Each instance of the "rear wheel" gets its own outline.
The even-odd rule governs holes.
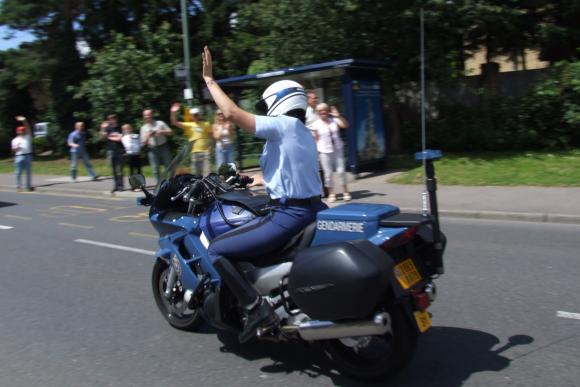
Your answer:
[[[395,308],[389,311],[391,319],[391,331],[381,336],[369,336],[329,340],[323,343],[326,353],[341,372],[359,379],[382,379],[403,369],[411,360],[415,351],[418,335],[415,328],[406,316],[401,308]]]
[[[194,331],[202,325],[203,319],[198,309],[193,310],[189,309],[183,299],[184,290],[178,280],[176,282],[169,294],[169,297],[166,296],[167,285],[170,269],[166,262],[158,258],[155,264],[152,275],[152,286],[155,300],[158,307],[164,317],[173,327],[183,330]]]

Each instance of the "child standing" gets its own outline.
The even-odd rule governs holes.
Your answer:
[[[123,124],[122,129],[123,135],[121,140],[126,152],[126,160],[130,170],[130,176],[136,173],[141,173],[141,168],[140,153],[141,147],[140,138],[139,134],[133,132],[133,127],[129,124]]]

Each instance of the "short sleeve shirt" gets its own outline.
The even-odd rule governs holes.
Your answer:
[[[80,153],[84,151],[85,151],[85,135],[76,131],[77,130],[73,130],[69,135],[67,141],[67,143],[73,143],[79,145],[77,148],[73,147],[70,148],[70,152],[73,153]]]
[[[12,140],[11,145],[13,149],[19,147],[19,148],[15,153],[16,156],[23,155],[31,154],[32,152],[32,139],[30,135],[24,135],[22,136],[18,136],[16,137]]]
[[[330,117],[328,123],[320,119],[313,123],[312,129],[318,134],[318,139],[317,146],[318,152],[323,153],[332,153],[335,151],[341,151],[343,148],[343,144],[342,140],[340,136],[340,129],[335,121]]]
[[[291,199],[303,199],[321,195],[321,183],[318,168],[318,162],[316,146],[309,130],[303,123],[294,117],[282,116],[275,117],[261,116],[255,116],[256,122],[256,136],[266,140],[260,160],[260,165],[263,173],[266,190],[272,199],[286,198]]]
[[[121,142],[119,141],[115,141],[107,140],[107,149],[111,151],[120,152],[124,152],[124,148]],[[121,132],[118,126],[113,126],[109,125],[105,130],[107,135],[108,136],[115,133],[121,134]]]
[[[196,122],[183,122],[184,133],[188,138],[190,142],[195,141],[193,145],[192,151],[193,153],[202,152],[208,152],[211,147],[212,143],[213,133],[211,126],[208,122],[202,121]]]
[[[145,138],[148,133],[152,131],[157,131],[165,129],[169,129],[166,123],[160,120],[155,120],[151,123],[146,123],[141,126],[140,130],[140,134],[141,138]],[[149,139],[147,145],[152,148],[165,144],[167,140],[166,136],[162,135],[163,136],[158,136],[152,135]]]

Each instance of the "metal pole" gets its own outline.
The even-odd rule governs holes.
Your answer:
[[[426,148],[426,139],[425,116],[425,69],[424,46],[424,12],[421,6],[420,13],[420,72],[421,94],[421,128],[422,148],[423,156],[422,160],[423,168],[423,180],[427,182],[427,167],[425,154]],[[427,191],[423,191],[422,196],[422,213],[425,217],[429,212],[428,195]]]
[[[182,21],[183,48],[184,52],[184,60],[186,76],[186,87],[190,92],[184,92],[184,96],[187,101],[189,107],[193,106],[192,105],[192,98],[191,94],[192,89],[191,68],[189,38],[188,18],[188,14],[186,4],[186,0],[180,0]]]

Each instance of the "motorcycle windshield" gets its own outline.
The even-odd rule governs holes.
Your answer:
[[[177,151],[176,155],[171,162],[164,172],[162,180],[168,180],[179,174],[190,173],[191,167],[191,153],[193,142],[188,142],[181,146]]]

